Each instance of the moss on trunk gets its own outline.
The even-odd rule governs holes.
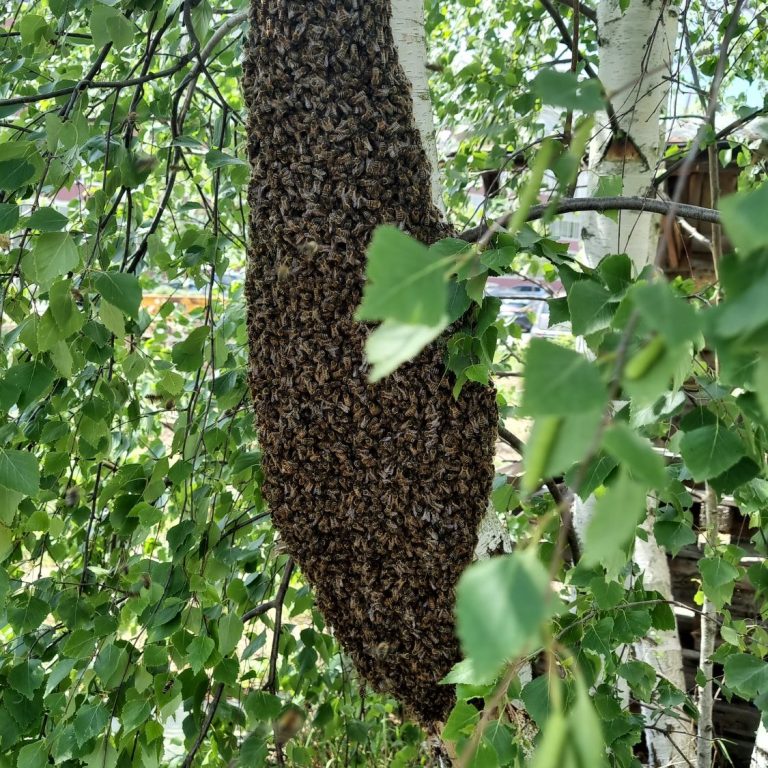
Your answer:
[[[378,385],[367,383],[363,347],[369,329],[352,320],[362,292],[366,247],[377,224],[394,222],[427,244],[449,234],[430,198],[429,168],[413,119],[408,83],[399,65],[389,25],[390,0],[255,0],[246,54],[244,86],[249,109],[251,237],[247,287],[252,393],[263,452],[264,491],[280,534],[313,587],[320,608],[361,674],[378,689],[395,695],[425,723],[441,719],[452,703],[451,689],[437,684],[459,657],[453,619],[454,586],[471,558],[491,483],[496,414],[493,390],[468,386],[455,402],[444,364],[444,347],[438,343]]]

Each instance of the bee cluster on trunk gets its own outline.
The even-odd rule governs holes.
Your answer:
[[[391,0],[254,0],[244,63],[244,88],[249,110],[251,240],[247,286],[251,389],[263,452],[264,492],[282,539],[312,585],[319,607],[363,677],[379,690],[395,695],[425,724],[442,719],[452,703],[451,689],[438,683],[460,657],[453,620],[454,588],[462,571],[472,559],[478,525],[484,513],[492,478],[496,410],[493,390],[474,385],[465,387],[458,401],[453,398],[440,342],[378,384],[369,384],[363,349],[370,328],[352,319],[362,295],[366,248],[377,224],[395,223],[427,245],[450,234],[431,200],[429,168],[413,118],[409,84],[398,62],[390,27]]]

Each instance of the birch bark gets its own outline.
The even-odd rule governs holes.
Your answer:
[[[661,115],[668,93],[668,78],[673,60],[677,26],[677,12],[667,0],[632,0],[623,12],[617,0],[601,0],[597,8],[599,55],[599,72],[603,86],[610,99],[615,117],[612,124],[607,117],[591,141],[588,181],[588,194],[595,195],[603,177],[621,178],[623,195],[649,196],[654,174],[662,152]],[[621,211],[615,220],[599,214],[591,214],[584,232],[587,259],[593,267],[608,253],[627,253],[636,275],[654,262],[659,234],[658,217],[651,214]],[[650,765],[658,768],[695,758],[691,723],[672,717],[654,718],[653,712],[645,711],[646,719],[654,721],[654,728],[646,731]],[[648,638],[635,646],[635,654],[681,690],[685,690],[682,655],[677,629],[668,631],[653,631]],[[655,541],[652,528],[653,505],[649,503],[649,518],[645,525],[647,540],[636,539],[634,560],[643,576],[645,586],[671,599],[671,580],[665,553]],[[577,498],[574,510],[574,524],[581,540],[592,515],[593,498],[582,503]]]

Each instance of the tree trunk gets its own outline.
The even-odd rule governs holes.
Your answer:
[[[761,720],[756,733],[756,739],[751,758],[750,764],[750,768],[768,768],[768,731]]]
[[[602,0],[597,6],[600,78],[611,102],[614,118],[595,134],[590,149],[589,190],[594,194],[602,177],[619,177],[622,182],[621,194],[647,196],[662,151],[660,117],[669,90],[665,80],[669,75],[675,47],[677,13],[666,0],[632,1],[623,13],[618,0]],[[632,262],[636,274],[655,261],[659,234],[657,217],[649,214],[621,211],[616,220],[597,214],[591,215],[584,237],[588,261],[594,266],[608,253],[626,253]],[[695,752],[691,724],[676,718],[655,716],[648,710],[645,717],[654,721],[654,729],[646,731],[650,766],[665,766],[676,761],[694,760]],[[685,690],[681,644],[677,631],[655,631],[635,646],[635,654],[676,686]],[[647,541],[637,538],[633,556],[643,576],[645,586],[671,599],[671,579],[665,553],[656,543],[652,530],[653,506],[649,504],[649,520],[646,525]],[[591,516],[592,499],[574,506],[574,524],[581,539]]]
[[[370,385],[362,349],[369,330],[352,319],[362,293],[366,248],[377,224],[394,222],[427,244],[450,234],[434,204],[430,166],[413,116],[414,106],[394,42],[388,0],[254,0],[245,63],[244,87],[249,110],[251,240],[247,289],[252,394],[263,454],[264,491],[281,537],[313,587],[319,606],[361,674],[378,689],[396,695],[425,724],[440,721],[452,704],[451,688],[437,684],[460,656],[453,625],[454,586],[472,555],[490,489],[497,418],[493,390],[473,385],[454,401],[439,342],[380,383]]]
[[[590,195],[597,191],[599,178],[618,177],[622,182],[621,195],[648,197],[655,171],[662,153],[660,118],[669,88],[667,80],[673,60],[677,25],[677,13],[667,0],[632,0],[623,13],[618,0],[601,0],[597,9],[598,20],[599,72],[602,84],[611,102],[614,120],[602,120],[603,128],[596,132],[590,147],[589,182]],[[588,259],[597,261],[608,253],[627,253],[637,272],[654,263],[658,238],[657,216],[629,211],[620,211],[616,221],[603,215],[593,213],[585,234],[585,246]]]

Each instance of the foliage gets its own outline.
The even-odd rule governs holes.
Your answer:
[[[1,33],[4,63],[0,80],[0,331],[0,641],[0,766],[122,766],[197,765],[264,764],[279,742],[292,764],[412,765],[427,761],[421,730],[404,720],[395,702],[362,692],[303,584],[276,546],[260,487],[260,456],[247,401],[242,267],[247,233],[245,128],[238,84],[245,5],[133,0],[105,3],[19,0]],[[714,288],[630,277],[625,257],[611,253],[593,270],[575,262],[565,246],[521,220],[480,247],[449,239],[428,250],[392,230],[381,230],[371,252],[371,281],[359,317],[382,322],[368,349],[383,376],[460,319],[446,356],[459,395],[464,384],[523,369],[525,387],[520,409],[536,421],[525,455],[524,492],[536,491],[544,479],[565,473],[571,489],[601,495],[597,522],[579,566],[564,564],[559,508],[527,494],[512,527],[520,551],[469,570],[459,589],[456,615],[467,659],[450,676],[459,700],[443,735],[462,747],[477,734],[479,696],[491,698],[500,686],[542,727],[534,765],[599,765],[602,742],[613,765],[631,766],[643,719],[621,708],[614,691],[621,677],[635,697],[658,710],[691,711],[687,696],[637,662],[620,663],[616,649],[672,622],[670,607],[631,573],[630,548],[648,491],[660,500],[653,533],[672,554],[695,540],[686,485],[704,480],[752,513],[758,552],[765,553],[768,303],[764,168],[733,141],[725,151],[743,165],[740,196],[722,201],[723,218],[736,252],[721,263],[718,307]],[[444,170],[451,213],[462,224],[502,211],[505,197],[484,200],[478,212],[467,194],[482,169],[513,168],[504,194],[537,195],[538,180],[526,187],[529,165],[566,192],[578,167],[589,126],[570,145],[544,127],[541,109],[595,111],[602,94],[590,77],[545,69],[567,54],[543,6],[480,0],[428,2],[437,118],[456,141]],[[701,589],[721,612],[722,691],[768,708],[767,639],[759,622],[732,621],[728,609],[735,583],[746,576],[763,598],[768,584],[763,562],[744,569],[738,546],[713,543],[701,563]],[[499,302],[483,295],[486,278],[512,271],[562,280],[568,299],[551,301],[551,313],[587,337],[593,361],[548,341],[522,348],[519,328],[498,318]],[[515,723],[500,718],[479,739],[474,765],[520,765],[530,745]],[[709,11],[693,1],[687,16],[703,78],[715,71],[706,45]],[[556,683],[541,675],[522,687],[509,669],[542,651],[564,674]],[[764,56],[737,56],[730,78],[765,78]],[[761,50],[765,29],[753,18],[739,28],[738,49]],[[595,28],[584,22],[580,39],[585,60],[595,62]],[[391,269],[401,246],[424,270]],[[493,499],[501,513],[518,506],[500,483]],[[733,109],[752,114],[765,106],[734,97]],[[650,440],[679,457],[662,465]],[[608,404],[620,392],[625,405],[608,419]],[[284,605],[281,626],[275,627],[276,601]],[[505,416],[517,405],[500,395]],[[552,595],[548,576],[564,586]]]
[[[2,322],[0,488],[0,766],[150,766],[190,764],[262,764],[278,738],[293,765],[308,765],[318,758],[370,765],[404,764],[417,752],[422,732],[399,717],[396,703],[364,694],[317,611],[299,573],[281,591],[282,623],[276,627],[274,602],[288,565],[276,545],[260,489],[260,454],[247,399],[243,285],[247,214],[244,112],[238,83],[246,4],[111,2],[20,2],[2,32],[3,68],[0,82],[0,236]]]

